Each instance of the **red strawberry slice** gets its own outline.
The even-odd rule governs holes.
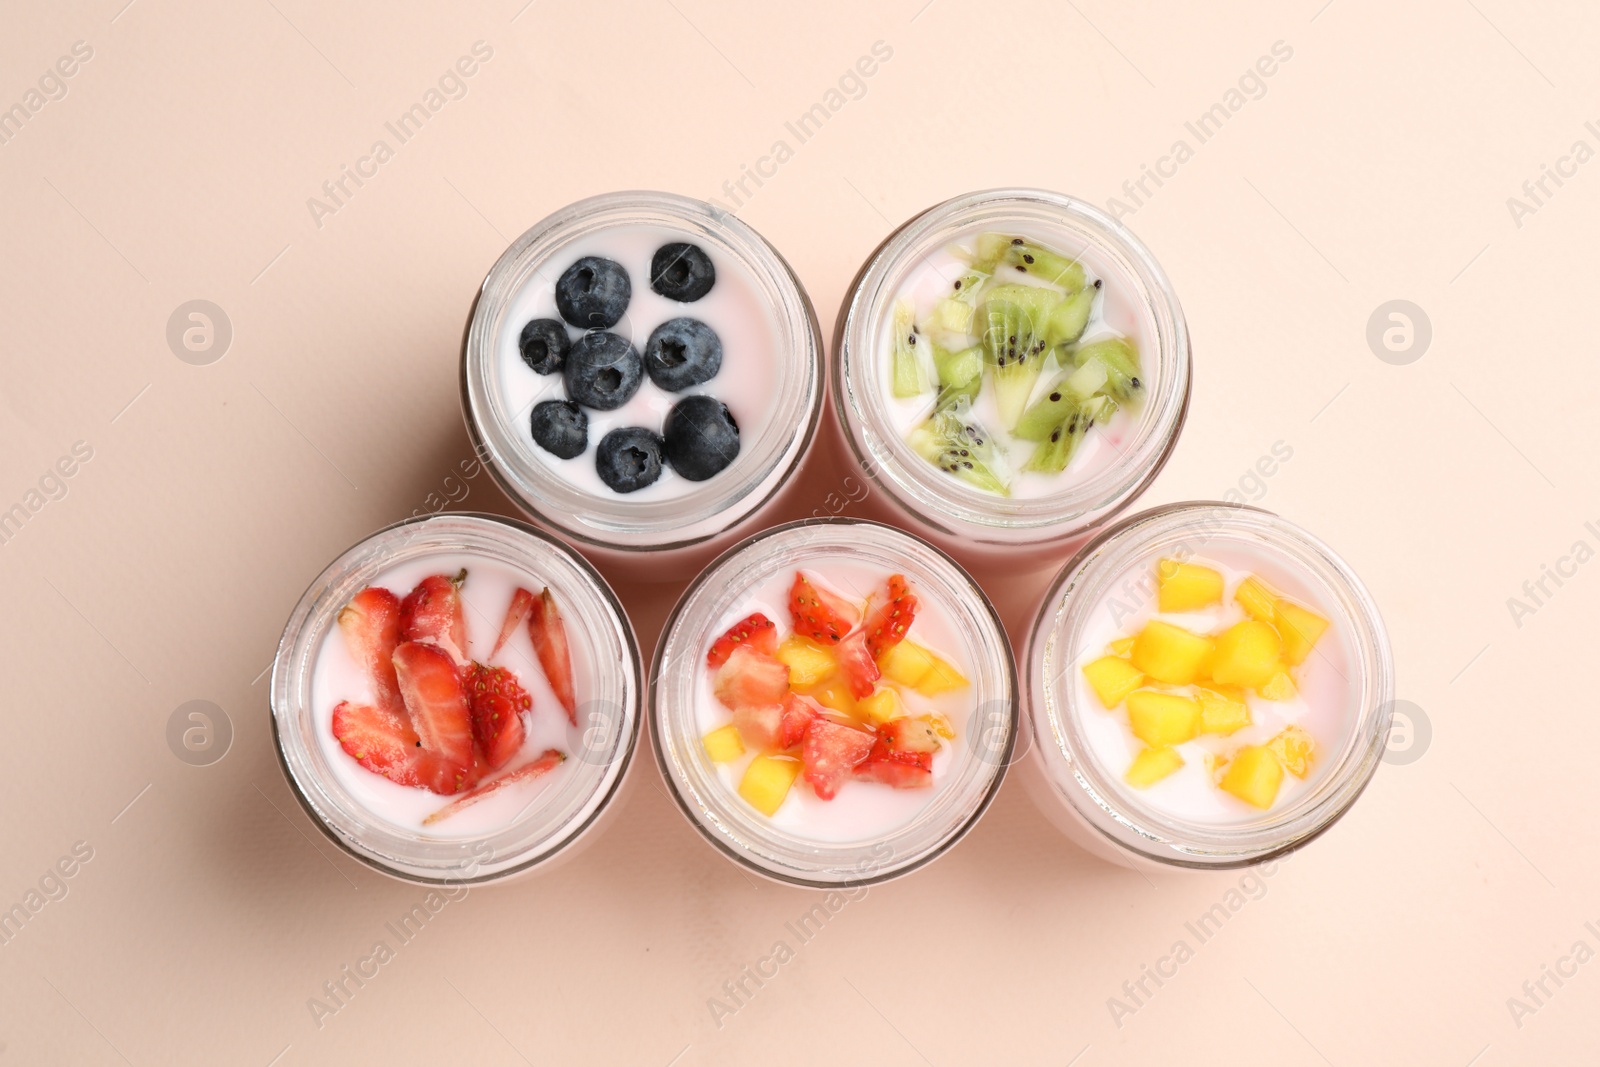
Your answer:
[[[879,727],[879,735],[887,746],[895,752],[930,753],[937,751],[943,745],[940,736],[927,720],[917,718],[903,717],[888,722]]]
[[[911,590],[904,575],[894,574],[888,580],[888,600],[870,616],[865,626],[867,650],[875,661],[904,639],[914,619],[918,606],[918,600]]]
[[[492,660],[528,616],[533,607],[534,597],[530,591],[520,587],[515,590],[498,636],[488,658]]]
[[[779,743],[783,725],[784,709],[780,704],[747,704],[734,709],[732,721],[746,747],[759,752],[771,753],[788,747]]]
[[[786,750],[800,744],[811,721],[822,714],[822,709],[818,704],[808,698],[791,694],[784,700],[776,744],[779,750]]]
[[[874,744],[866,759],[854,767],[853,775],[858,780],[878,782],[902,789],[927,787],[932,785],[932,754],[927,752],[904,752],[892,750],[881,737]]]
[[[859,700],[871,695],[880,676],[880,670],[868,650],[865,631],[857,631],[852,633],[838,644],[835,653],[839,668],[850,688],[853,696]]]
[[[826,645],[838,644],[855,625],[859,618],[859,612],[856,606],[838,595],[818,588],[802,572],[797,572],[790,593],[789,609],[796,633]]]
[[[714,696],[725,706],[732,710],[751,705],[780,704],[789,691],[789,672],[788,667],[751,646],[742,646],[734,649],[725,663],[718,669],[713,681]]]
[[[836,796],[840,784],[850,776],[853,768],[867,758],[876,742],[872,734],[818,717],[812,720],[806,730],[802,747],[802,759],[805,777],[819,798],[829,801]]]
[[[576,703],[574,689],[572,661],[563,619],[550,590],[545,587],[528,618],[530,637],[547,681],[565,710],[571,724],[577,726]]]
[[[380,708],[399,714],[403,713],[392,657],[400,639],[401,601],[390,591],[381,587],[363,588],[338,614],[337,621],[350,655],[367,676],[371,686],[374,703]]]
[[[770,656],[777,652],[777,633],[775,625],[763,614],[758,612],[750,615],[733,626],[712,645],[707,657],[708,665],[713,668],[720,667],[728,658],[735,647],[747,645],[765,653]]]
[[[489,770],[497,769],[511,760],[521,748],[525,735],[523,714],[531,709],[531,698],[523,689],[515,675],[504,667],[491,667],[475,663],[468,668],[466,684],[473,734]]]
[[[379,774],[400,785],[421,787],[442,795],[450,795],[473,785],[479,779],[475,767],[453,762],[419,747],[419,738],[402,715],[388,709],[345,701],[336,706],[333,713],[332,732],[344,750],[366,769]]]
[[[459,672],[451,656],[439,645],[409,641],[398,646],[393,657],[401,693],[413,727],[424,749],[456,764],[471,766],[473,760],[473,739],[471,715]]]
[[[401,605],[400,620],[402,641],[432,641],[446,648],[459,665],[466,662],[467,641],[464,614],[459,589],[466,579],[467,571],[463,568],[454,578],[444,575],[436,575],[425,578],[409,593]]]
[[[424,818],[423,825],[430,825],[448,817],[508,786],[521,782],[531,781],[547,773],[565,761],[567,755],[556,749],[548,749],[539,758],[512,771],[501,777],[481,785],[461,795],[451,803]]]

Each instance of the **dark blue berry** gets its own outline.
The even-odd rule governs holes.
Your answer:
[[[561,459],[571,459],[583,453],[587,447],[588,416],[575,402],[560,400],[547,400],[534,405],[531,415],[531,433],[536,444]]]
[[[617,334],[597,331],[585,334],[572,345],[567,354],[563,374],[568,397],[579,404],[598,410],[613,410],[625,404],[637,391],[643,379],[641,357],[632,343]]]
[[[715,268],[706,253],[696,245],[685,243],[670,243],[659,248],[653,256],[651,266],[651,288],[665,298],[681,302],[693,302],[705,296],[715,284]]]
[[[631,298],[631,283],[625,268],[612,260],[591,256],[579,259],[560,276],[555,288],[557,306],[562,318],[575,326],[586,329],[608,329],[622,319]]]
[[[722,360],[722,346],[716,333],[705,323],[692,318],[681,317],[667,321],[655,329],[648,340],[643,353],[644,367],[653,382],[663,390],[677,392],[707,382],[719,372]]]
[[[547,375],[560,371],[570,343],[565,325],[558,320],[544,318],[529,321],[522,330],[519,339],[519,348],[522,359],[538,374]]]
[[[661,475],[663,446],[662,438],[650,430],[640,427],[626,427],[612,430],[602,438],[597,448],[596,466],[599,476],[606,485],[618,493],[630,493],[654,483]]]
[[[678,474],[692,481],[705,481],[726,468],[738,454],[740,446],[738,426],[726,405],[710,396],[694,395],[680,401],[668,412],[664,427],[665,453],[667,461]]]

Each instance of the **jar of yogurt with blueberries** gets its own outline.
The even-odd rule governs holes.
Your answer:
[[[629,562],[634,573],[667,577],[659,562],[690,566],[754,529],[774,508],[812,440],[822,396],[821,339],[812,305],[798,279],[777,251],[744,222],[701,201],[661,192],[617,192],[582,200],[543,219],[511,244],[490,270],[472,310],[463,344],[462,395],[465,418],[476,448],[511,499],[539,525],[603,562]]]

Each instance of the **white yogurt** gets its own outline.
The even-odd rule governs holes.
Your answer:
[[[596,447],[611,429],[640,426],[661,434],[668,410],[687,395],[707,394],[727,404],[740,430],[742,456],[773,414],[779,331],[773,312],[764,302],[754,279],[742,264],[691,233],[656,227],[615,227],[582,236],[563,246],[542,265],[509,303],[497,343],[496,368],[516,422],[515,432],[530,443],[531,453],[550,470],[576,488],[598,496],[619,497],[600,480],[596,467]],[[536,402],[567,399],[561,374],[538,375],[521,358],[519,340],[522,329],[531,319],[560,319],[554,296],[556,281],[571,264],[586,255],[612,259],[627,270],[633,290],[625,316],[609,331],[629,339],[641,355],[652,332],[663,323],[678,316],[699,319],[715,330],[723,348],[720,372],[705,383],[676,394],[659,389],[646,373],[638,391],[626,404],[610,412],[586,409],[589,447],[583,454],[565,461],[530,442],[529,416]],[[650,286],[650,261],[661,245],[684,241],[695,243],[711,258],[717,276],[712,290],[697,301],[682,303],[660,296]],[[654,484],[624,496],[630,501],[671,500],[685,495],[704,484],[684,479],[664,464],[662,474]],[[575,340],[583,331],[568,325],[568,335]]]
[[[1038,442],[1019,440],[1003,429],[993,389],[986,369],[983,385],[973,403],[972,414],[989,430],[1011,474],[1010,495],[1023,499],[1050,496],[1109,467],[1125,452],[1137,429],[1138,399],[1132,409],[1121,407],[1107,424],[1099,424],[1081,441],[1066,469],[1056,475],[1022,471]],[[1090,286],[1098,277],[1104,285],[1093,301],[1091,315],[1079,344],[1120,336],[1129,339],[1141,353],[1141,370],[1151,371],[1139,319],[1129,301],[1121,298],[1111,277],[1104,277],[1094,269],[1094,255],[1080,256]],[[953,249],[945,247],[914,266],[896,294],[896,302],[909,299],[915,307],[915,320],[922,323],[937,301],[953,294],[953,285],[969,268]],[[893,318],[886,315],[878,341],[878,380],[894,427],[902,439],[933,412],[936,391],[910,398],[894,397],[892,387]],[[1029,405],[1045,396],[1063,372],[1074,368],[1060,366],[1051,353],[1029,397]],[[1032,284],[1038,282],[1031,275],[998,276],[1005,283]],[[1046,247],[1061,251],[1061,244],[1048,237],[1021,233]],[[980,230],[974,230],[956,243],[969,246]],[[1146,379],[1144,394],[1154,386]]]
[[[898,789],[883,783],[846,780],[832,801],[820,800],[801,775],[769,822],[795,836],[832,845],[878,839],[912,821],[937,793],[954,770],[957,758],[970,755],[957,747],[965,745],[974,691],[969,687],[929,697],[902,688],[900,692],[908,714],[914,716],[936,712],[944,714],[955,728],[956,738],[944,741],[932,760],[933,785],[923,789]],[[870,595],[880,605],[889,573],[842,557],[821,556],[808,559],[802,569],[814,583],[860,604]],[[907,637],[951,662],[965,677],[972,678],[971,665],[963,653],[964,643],[944,613],[911,574],[906,574],[920,605]],[[751,613],[760,611],[776,624],[780,641],[793,631],[787,603],[795,572],[785,569],[752,591],[751,595],[726,611],[712,631],[718,636]],[[715,671],[705,665],[702,651],[695,699],[697,728],[701,736],[732,721],[732,713],[714,697],[712,682]],[[744,772],[757,753],[750,751],[736,760],[716,766],[720,778],[739,804],[746,803],[736,793]]]
[[[1248,617],[1232,597],[1240,581],[1253,573],[1282,594],[1329,619],[1330,624],[1305,663],[1290,669],[1299,693],[1288,701],[1266,701],[1247,691],[1252,724],[1226,736],[1204,734],[1176,747],[1185,765],[1145,790],[1123,786],[1137,801],[1165,815],[1200,824],[1223,826],[1258,821],[1264,813],[1215,785],[1206,756],[1226,756],[1244,745],[1265,743],[1289,724],[1298,725],[1316,741],[1311,772],[1304,781],[1286,772],[1271,812],[1284,811],[1321,779],[1333,758],[1342,750],[1356,717],[1351,684],[1353,638],[1348,621],[1329,612],[1311,597],[1308,584],[1276,558],[1229,548],[1199,554],[1192,560],[1220,571],[1225,579],[1223,604],[1195,613],[1158,613],[1155,599],[1157,554],[1131,570],[1127,579],[1095,607],[1084,630],[1086,641],[1074,666],[1076,688],[1073,702],[1095,758],[1117,783],[1144,743],[1132,735],[1125,704],[1106,711],[1081,671],[1083,665],[1106,654],[1109,642],[1138,632],[1152,617],[1210,636]]]
[[[340,701],[370,702],[373,694],[365,671],[352,659],[338,625],[332,625],[323,640],[312,674],[311,707],[316,737],[339,785],[371,812],[399,828],[442,838],[474,837],[492,833],[512,823],[573,770],[571,759],[535,780],[503,789],[426,829],[422,819],[449,804],[453,798],[437,795],[423,788],[402,786],[364,768],[344,750],[332,732],[332,712]],[[461,589],[469,658],[485,663],[497,637],[514,592],[519,585],[537,594],[546,584],[536,577],[470,554],[450,554],[420,558],[385,571],[371,584],[386,588],[402,600],[421,579],[434,574],[454,575],[465,567],[469,574]],[[495,775],[512,770],[552,747],[572,755],[580,738],[542,673],[525,624],[518,628],[490,664],[511,669],[532,699],[532,713],[524,717],[527,733],[521,753]],[[591,668],[586,648],[572,647],[575,689],[580,706],[585,699]]]

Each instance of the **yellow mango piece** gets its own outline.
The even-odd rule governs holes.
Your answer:
[[[1315,754],[1315,742],[1310,734],[1297,725],[1290,725],[1268,741],[1266,746],[1290,774],[1303,779],[1308,774]]]
[[[737,728],[731,723],[707,733],[701,740],[708,756],[713,762],[720,763],[730,762],[744,753],[745,748]]]
[[[855,711],[876,726],[905,715],[906,711],[899,695],[892,687],[879,687],[874,693],[855,703]]]
[[[1188,697],[1149,690],[1139,690],[1126,697],[1130,724],[1134,735],[1152,747],[1168,746],[1192,740],[1198,734],[1200,723],[1200,707],[1197,701]]]
[[[1136,637],[1131,652],[1131,660],[1134,667],[1155,680],[1174,685],[1187,685],[1193,682],[1213,649],[1212,640],[1177,626],[1153,619]]]
[[[1284,701],[1292,699],[1298,690],[1290,675],[1285,671],[1280,671],[1276,673],[1263,685],[1257,690],[1258,694],[1262,699],[1272,701]]]
[[[942,713],[935,712],[918,717],[927,722],[942,739],[953,740],[957,735],[950,718]]]
[[[1239,622],[1222,633],[1215,641],[1215,654],[1210,665],[1210,677],[1219,684],[1256,688],[1262,686],[1283,669],[1281,661],[1282,645],[1276,630],[1266,623],[1252,619]]]
[[[1125,781],[1136,788],[1146,788],[1169,775],[1185,764],[1182,756],[1175,750],[1169,747],[1147,747],[1137,754],[1124,775]]]
[[[1261,580],[1253,575],[1243,580],[1235,591],[1234,600],[1241,605],[1251,618],[1257,621],[1270,623],[1274,621],[1274,611],[1278,596]]]
[[[1158,564],[1158,607],[1161,612],[1190,612],[1221,602],[1224,586],[1224,576],[1214,569],[1200,564],[1184,562],[1173,559],[1162,559]]]
[[[1214,784],[1220,787],[1229,763],[1229,758],[1223,755],[1207,753],[1206,762],[1209,774]]]
[[[1222,777],[1221,789],[1262,810],[1270,809],[1282,782],[1284,771],[1282,764],[1267,746],[1252,745],[1241,748],[1230,761]]]
[[[1328,620],[1293,602],[1280,598],[1275,605],[1275,623],[1283,645],[1283,659],[1292,666],[1301,664],[1308,658],[1316,642],[1326,630],[1329,624]]]
[[[1211,734],[1228,735],[1253,722],[1248,705],[1240,691],[1229,689],[1200,689],[1196,690],[1195,696],[1200,706],[1201,717],[1200,732]]]
[[[788,758],[764,755],[758,755],[750,763],[740,783],[739,794],[756,809],[769,816],[773,815],[781,805],[802,768],[800,761]]]
[[[797,635],[792,635],[780,644],[775,655],[776,659],[788,667],[790,684],[795,688],[804,688],[820,683],[835,671],[838,664],[832,653],[815,643]]]
[[[935,657],[929,650],[908,639],[887,649],[878,660],[878,665],[883,676],[902,686],[913,688],[921,681],[933,666]]]
[[[831,676],[824,684],[812,688],[807,695],[826,708],[853,716],[857,715],[857,703],[846,682],[838,676]]]
[[[970,683],[953,664],[930,652],[932,663],[931,667],[913,687],[919,693],[925,696],[930,696],[967,687]]]
[[[1134,638],[1131,636],[1114,640],[1108,647],[1109,654],[1126,657],[1130,654],[1134,643]]]
[[[1144,683],[1144,675],[1127,660],[1114,656],[1105,656],[1086,665],[1083,672],[1103,706],[1109,710],[1119,705],[1126,696]]]

